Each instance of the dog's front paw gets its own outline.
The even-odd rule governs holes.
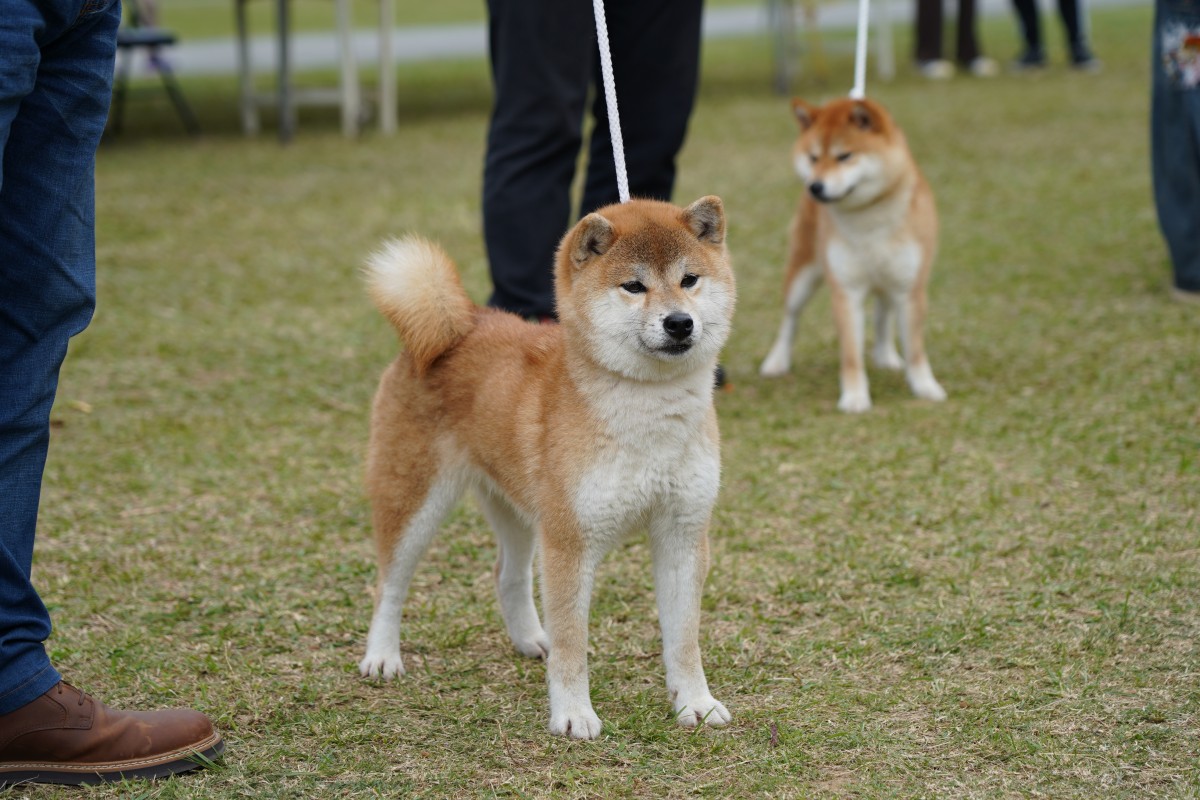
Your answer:
[[[600,735],[602,723],[589,704],[551,713],[550,730],[553,734],[581,740],[591,740],[596,738]]]
[[[546,659],[550,651],[550,644],[547,634],[539,627],[535,633],[521,637],[513,636],[512,640],[514,645],[520,653],[528,657]]]
[[[724,705],[709,695],[704,695],[683,703],[677,703],[676,714],[676,721],[682,726],[691,728],[702,724],[706,724],[714,727],[721,727],[731,722],[731,715]]]
[[[914,382],[911,388],[916,396],[922,399],[934,401],[943,401],[947,399],[947,393],[939,383],[931,377],[927,381]]]
[[[760,367],[760,375],[768,378],[780,377],[787,374],[790,369],[790,355],[787,347],[781,347],[777,345],[771,351],[764,360]]]
[[[866,391],[844,392],[841,397],[838,404],[838,410],[848,413],[860,413],[868,411],[871,407],[870,395]]]
[[[873,353],[873,361],[879,368],[891,370],[901,370],[905,368],[905,361],[897,350],[894,345],[886,347],[876,347]]]
[[[367,678],[376,678],[391,679],[405,674],[402,658],[398,650],[393,653],[379,654],[368,652],[359,665],[360,674]]]

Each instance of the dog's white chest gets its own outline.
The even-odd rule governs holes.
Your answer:
[[[898,235],[892,230],[857,231],[853,237],[833,236],[826,251],[827,266],[837,281],[848,288],[873,289],[888,291],[899,291],[911,286],[917,278],[923,259],[922,247],[910,236]]]
[[[663,512],[676,516],[707,515],[716,498],[720,477],[718,444],[708,436],[707,405],[691,399],[675,405],[649,403],[626,407],[624,412],[605,418],[609,436],[596,452],[596,459],[583,474],[575,492],[574,505],[578,520],[584,529],[595,534],[617,537],[648,521],[653,514]]]

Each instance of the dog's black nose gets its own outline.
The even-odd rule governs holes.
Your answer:
[[[825,200],[825,188],[823,182],[818,181],[809,185],[809,190],[813,197],[818,200]]]
[[[689,337],[692,333],[694,325],[693,320],[688,314],[680,312],[670,313],[664,320],[663,325],[665,330],[671,337],[677,341],[682,341]]]

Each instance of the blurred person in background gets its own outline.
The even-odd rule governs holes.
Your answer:
[[[1094,72],[1101,68],[1101,63],[1093,54],[1088,43],[1086,10],[1083,5],[1084,0],[1057,0],[1058,10],[1066,38],[1069,60],[1072,67],[1079,70]],[[1037,0],[1013,0],[1024,45],[1024,49],[1014,64],[1015,69],[1022,71],[1039,69],[1046,66],[1047,59],[1042,37]]]
[[[919,73],[926,78],[937,80],[951,78],[956,72],[955,63],[943,58],[944,0],[917,0],[915,22],[916,65]],[[977,77],[993,77],[1000,71],[996,62],[982,54],[977,33],[975,0],[958,0],[956,25],[955,52],[958,67]]]

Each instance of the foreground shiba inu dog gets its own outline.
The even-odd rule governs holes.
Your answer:
[[[706,196],[685,209],[661,202],[635,200],[587,215],[563,238],[555,260],[556,298],[561,325],[535,326],[504,312],[472,306],[445,252],[417,238],[391,242],[369,260],[367,275],[372,297],[407,347],[385,372],[374,400],[367,472],[379,566],[376,606],[360,671],[365,676],[391,678],[404,672],[400,649],[401,608],[417,564],[443,518],[467,489],[473,489],[500,546],[495,572],[499,605],[511,639],[521,654],[547,658],[551,732],[585,740],[597,737],[602,727],[590,701],[587,661],[589,607],[595,574],[602,556],[633,528],[649,529],[668,692],[681,725],[725,725],[731,715],[709,692],[698,645],[701,592],[708,565],[707,527],[719,484],[718,428],[712,399],[714,366],[730,330],[736,292],[725,244],[725,219],[720,199]],[[545,631],[531,595],[534,544],[539,545]]]
[[[864,304],[869,293],[876,296],[874,359],[879,366],[905,370],[910,389],[920,398],[943,401],[947,395],[933,375],[924,347],[927,286],[936,249],[938,224],[933,194],[910,153],[903,133],[882,106],[869,100],[841,99],[818,108],[796,99],[792,104],[801,130],[794,148],[794,166],[807,187],[793,223],[785,284],[785,313],[776,339],[760,370],[763,376],[780,376],[790,369],[790,352],[798,315],[824,277],[830,284],[834,316],[840,342],[841,392],[838,408],[847,412],[863,412],[871,407],[864,357]],[[893,333],[898,329],[904,358],[896,350]]]

